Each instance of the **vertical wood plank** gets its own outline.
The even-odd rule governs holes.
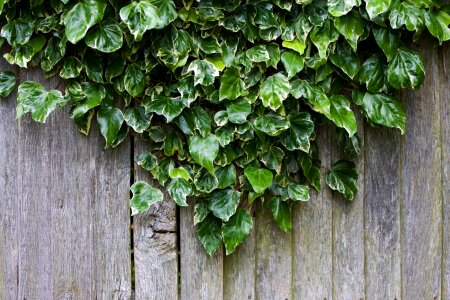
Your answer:
[[[331,191],[327,188],[322,180],[322,188],[320,193],[311,192],[311,198],[309,202],[296,204],[293,215],[293,234],[294,254],[293,258],[294,262],[293,266],[294,278],[293,282],[294,290],[294,299],[332,299],[332,222]],[[329,128],[318,128],[318,132],[316,140],[319,145],[328,145],[331,141]],[[323,166],[330,166],[331,162],[331,147],[319,147],[320,157]],[[322,169],[321,178],[323,178],[324,174]]]
[[[442,156],[441,146],[440,100],[442,88],[438,75],[439,69],[438,50],[429,48],[433,43],[428,37],[421,40],[418,47],[425,60],[425,67],[427,75],[425,83],[419,91],[406,91],[404,95],[407,117],[407,132],[403,142],[402,191],[402,285],[402,295],[404,299],[437,299],[441,298],[442,219],[442,167],[441,162]]]
[[[17,196],[17,183],[16,178],[19,167],[18,164],[18,127],[15,118],[15,95],[11,94],[8,98],[0,99],[0,169],[0,225],[2,230],[0,230],[0,299],[17,299],[18,287],[18,257],[19,251],[18,247],[19,243],[19,199]],[[4,71],[8,70],[16,72],[17,68],[12,67],[4,61],[0,61],[0,70]]]
[[[402,140],[400,133],[396,130],[378,127],[374,128],[366,123],[365,132],[365,182],[364,201],[365,227],[366,295],[366,299],[401,299],[401,258],[400,235],[400,217],[401,177],[400,161],[401,149],[400,144]]]
[[[362,152],[356,162],[359,177],[357,182],[358,192],[352,201],[347,200],[337,192],[333,192],[332,218],[333,224],[333,299],[364,299],[365,295],[364,266],[364,187],[365,180],[364,171],[364,152]],[[357,114],[358,134],[361,140],[361,149],[365,149],[364,142],[364,130],[362,117]],[[346,157],[338,147],[332,152],[333,162]]]
[[[223,299],[223,249],[219,249],[214,257],[209,257],[203,248],[197,237],[193,223],[194,210],[193,207],[193,201],[189,201],[189,206],[180,208],[180,247],[181,263],[180,267],[181,279],[181,299],[186,300],[197,299],[195,300]]]
[[[178,262],[176,211],[175,203],[165,193],[165,200],[152,206],[148,212],[133,216],[134,236],[135,283],[135,289],[136,299],[177,299],[178,295]],[[135,166],[136,170],[135,175],[135,181],[145,181],[155,185],[155,181],[151,179],[151,174],[147,171],[136,165]],[[142,153],[147,151],[146,142],[135,136],[135,147],[134,154],[135,160]]]

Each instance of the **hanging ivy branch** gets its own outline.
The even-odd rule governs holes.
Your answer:
[[[107,148],[114,148],[126,139],[131,131],[148,141],[148,151],[138,157],[137,164],[149,171],[179,206],[195,205],[194,221],[199,239],[211,256],[224,242],[227,255],[245,240],[253,225],[251,212],[254,201],[261,201],[270,208],[279,227],[286,232],[291,229],[291,209],[293,201],[309,201],[310,187],[321,190],[320,168],[327,168],[325,179],[327,185],[352,201],[357,191],[357,173],[355,163],[360,147],[354,110],[358,110],[372,123],[405,131],[405,114],[402,105],[394,96],[397,89],[421,87],[425,74],[422,57],[408,46],[426,30],[441,44],[450,39],[450,8],[432,0],[274,0],[270,1],[208,0],[143,0],[139,1],[103,0],[26,0],[20,1],[0,0],[0,43],[7,61],[22,68],[39,66],[47,77],[58,76],[65,80],[65,91],[47,90],[39,83],[27,81],[17,85],[17,118],[29,113],[36,122],[45,122],[49,113],[68,104],[70,116],[83,134],[88,134],[92,121],[97,122]],[[319,147],[329,147],[314,142],[318,126],[324,122],[332,124],[335,135],[348,156],[330,166],[322,166],[317,154]],[[132,185],[131,209],[133,214],[144,212],[153,204],[163,200],[162,191],[143,181]],[[7,97],[15,89],[16,77],[11,71],[0,72],[0,96]],[[188,196],[195,196],[195,204],[188,200]]]

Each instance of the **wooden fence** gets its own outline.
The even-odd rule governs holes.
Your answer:
[[[374,129],[366,124],[360,126],[364,150],[358,164],[360,174],[358,195],[352,204],[326,188],[307,203],[298,204],[294,211],[294,227],[292,233],[285,234],[278,230],[267,211],[257,214],[254,232],[235,254],[226,257],[222,251],[212,259],[206,256],[195,236],[192,207],[177,210],[172,202],[166,201],[154,207],[147,213],[130,219],[128,203],[131,180],[151,180],[148,174],[133,165],[133,159],[147,148],[140,140],[128,140],[115,150],[102,150],[104,142],[95,127],[88,138],[81,136],[65,111],[55,112],[44,125],[25,120],[15,121],[15,95],[0,102],[0,299],[179,299],[434,299],[450,299],[450,250],[449,151],[450,47],[436,48],[425,38],[418,46],[426,61],[427,78],[422,90],[403,92],[408,118],[406,135],[401,137],[397,131]],[[45,80],[38,72],[18,69],[21,80],[35,80],[53,88],[58,85],[58,80]],[[321,149],[322,164],[327,165],[342,155],[336,146]],[[332,144],[330,134],[324,129],[318,137],[324,144]],[[0,70],[13,69],[3,61]]]

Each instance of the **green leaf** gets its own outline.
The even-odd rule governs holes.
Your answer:
[[[138,106],[132,107],[127,109],[124,114],[124,119],[128,126],[133,128],[134,131],[138,133],[142,133],[149,128],[151,123],[152,115],[146,113],[144,106],[140,105]]]
[[[127,25],[131,33],[134,37],[136,41],[141,41],[143,35],[146,31],[160,26],[160,22],[158,10],[150,1],[142,0],[138,2],[133,1],[128,5],[123,7],[120,11],[120,17],[123,22]]]
[[[206,252],[211,256],[213,256],[222,243],[221,221],[213,216],[209,215],[206,218],[198,224],[196,232],[198,237]]]
[[[353,162],[345,160],[341,160],[333,164],[332,168],[327,172],[326,177],[326,182],[328,186],[332,189],[337,191],[344,195],[348,200],[352,200],[357,192],[357,188],[356,184],[358,179],[358,175],[357,173],[356,166]]]
[[[397,33],[387,28],[379,27],[372,27],[373,34],[377,44],[382,50],[386,56],[389,62],[394,56],[398,48],[399,42],[399,37]]]
[[[186,135],[191,135],[195,134],[195,130],[199,132],[201,136],[206,137],[211,131],[211,118],[205,110],[199,106],[196,106],[191,109],[184,110],[180,116],[174,121]]]
[[[274,170],[278,174],[281,170],[282,160],[284,159],[284,155],[285,155],[282,149],[278,147],[274,146],[271,146],[270,148],[263,151],[259,153],[259,158],[262,163],[268,168]]]
[[[350,107],[350,103],[349,100],[342,96],[338,95],[335,95],[330,98],[330,119],[339,127],[344,128],[348,132],[349,136],[353,136],[356,133],[357,129],[356,119],[353,112]]]
[[[136,162],[138,165],[144,169],[149,171],[157,167],[158,165],[158,160],[156,157],[156,156],[149,152],[145,152],[141,154],[140,154],[137,159]]]
[[[233,100],[239,97],[244,95],[244,83],[240,76],[238,68],[232,66],[227,68],[224,73],[221,77],[221,82],[219,90],[219,99],[221,100],[226,99]]]
[[[364,33],[364,22],[360,14],[356,11],[352,11],[344,16],[334,19],[334,23],[335,27],[340,34],[342,34],[351,46],[354,51],[358,50],[357,49],[358,42],[360,38]]]
[[[267,46],[261,45],[257,45],[259,46],[255,46],[247,50],[246,53],[247,58],[254,62],[258,63],[259,62],[264,62],[269,60],[270,59],[270,55],[266,47]]]
[[[215,174],[217,178],[218,182],[217,188],[219,189],[223,189],[232,186],[236,183],[236,169],[234,165],[230,164],[223,167],[217,167],[215,171]]]
[[[17,114],[17,118],[21,118],[26,113],[31,113],[32,119],[38,122],[44,123],[49,114],[56,109],[66,103],[66,99],[62,95],[60,91],[54,90],[46,91],[43,85],[31,81],[27,81],[20,84],[18,88],[17,101],[17,106],[16,110]]]
[[[154,100],[146,102],[144,105],[147,112],[153,112],[159,115],[162,115],[166,118],[166,122],[170,122],[182,112],[184,108],[184,104],[180,98],[172,98],[165,96],[159,95]]]
[[[266,115],[263,115],[255,119],[254,124],[255,128],[269,135],[270,136],[277,136],[279,135],[288,129],[289,129],[289,121],[283,117],[272,113],[270,113]]]
[[[402,2],[395,5],[390,13],[389,18],[392,29],[398,29],[404,26],[410,31],[418,31],[423,29],[425,25],[423,14],[424,14],[424,10],[408,2]]]
[[[109,20],[101,23],[87,33],[85,40],[86,44],[90,47],[97,50],[105,53],[109,53],[114,52],[118,50],[122,47],[123,42],[123,38],[122,31],[119,25],[115,20],[109,19]]]
[[[319,56],[322,58],[327,58],[327,51],[329,44],[336,41],[339,37],[339,33],[333,25],[330,20],[326,20],[321,27],[318,26],[313,28],[310,35],[310,38],[312,42],[317,48],[319,52]]]
[[[209,209],[213,214],[215,216],[226,222],[230,219],[231,216],[235,214],[238,205],[240,201],[241,193],[236,191],[232,189],[226,189],[222,190],[218,190],[208,195],[206,199],[209,203]]]
[[[138,97],[141,96],[144,90],[145,86],[145,76],[138,64],[132,64],[127,67],[127,68],[125,72],[124,79],[124,84],[125,88],[130,95],[134,97]]]
[[[237,246],[243,242],[249,234],[253,226],[253,221],[251,216],[247,211],[243,209],[239,209],[229,220],[222,225],[222,231],[223,239],[225,246],[227,256],[228,255],[234,252]]]
[[[204,138],[200,136],[193,136],[189,138],[189,151],[194,161],[202,166],[209,171],[210,175],[214,175],[214,167],[213,162],[217,155],[219,150],[219,143],[217,138],[214,134],[210,134]]]
[[[450,40],[450,28],[448,27],[450,23],[450,16],[448,12],[442,10],[435,12],[429,12],[425,11],[424,14],[425,22],[426,26],[431,34],[439,40],[439,43],[441,46],[443,42]]]
[[[289,93],[290,87],[289,81],[288,81],[287,77],[280,73],[271,76],[265,79],[261,85],[260,90],[258,95],[262,102],[265,107],[269,107],[275,111],[282,106],[282,102],[286,99]]]
[[[10,45],[15,46],[20,45],[24,45],[29,42],[32,36],[34,28],[34,24],[19,18],[11,21],[5,24],[2,28],[0,33],[1,37],[5,38]]]
[[[281,56],[281,60],[289,78],[291,78],[302,70],[304,66],[304,58],[300,55],[297,53],[293,51],[285,51]]]
[[[163,200],[163,194],[160,190],[155,188],[151,186],[147,183],[142,181],[139,181],[134,183],[131,187],[131,192],[132,190],[133,196],[130,202],[130,206],[132,211],[132,215],[137,215],[135,214],[146,212],[150,207],[152,205]]]
[[[277,197],[270,201],[270,205],[272,212],[274,218],[279,228],[285,232],[291,231],[292,227],[292,219],[291,208],[287,202],[283,201]]]
[[[380,15],[390,10],[391,4],[392,4],[392,0],[363,0],[366,4],[366,10],[370,18],[370,19],[374,19]]]
[[[361,4],[361,0],[328,0],[328,10],[331,15],[335,17],[339,17],[345,15],[349,12],[351,11],[354,6],[358,6]]]
[[[199,84],[203,85],[204,86],[208,86],[214,83],[215,77],[219,76],[219,70],[211,63],[205,60],[197,60],[199,59],[192,61],[190,65],[189,64],[188,72],[194,72],[194,84],[195,86]]]
[[[425,71],[424,64],[423,60],[421,56],[418,52],[403,47],[397,49],[396,53],[393,58],[389,63],[387,70],[387,77],[390,85],[396,89],[413,87],[411,88],[417,88],[421,86],[425,78]]]
[[[14,73],[9,71],[2,71],[4,72],[0,72],[0,97],[7,97],[13,90],[16,84],[16,78]]]
[[[65,79],[76,78],[80,75],[82,68],[82,64],[78,58],[74,57],[68,57],[64,59],[63,67],[60,72],[59,75],[63,78]]]
[[[75,44],[79,41],[84,38],[89,29],[94,25],[98,23],[102,20],[106,8],[106,4],[104,0],[84,0],[76,4],[72,8],[65,16],[63,20],[65,27],[65,34],[67,38],[71,43]]]
[[[251,114],[252,110],[251,106],[246,99],[240,99],[235,101],[227,103],[226,105],[226,109],[228,120],[232,123],[238,124],[242,124],[246,122],[247,120],[247,116]]]
[[[192,186],[186,179],[182,178],[173,178],[167,187],[167,190],[171,198],[175,201],[178,206],[188,206],[187,202],[186,201],[186,197],[192,194]]]
[[[309,191],[310,193],[310,191],[308,186],[298,184],[294,183],[292,183],[288,185],[288,192],[289,198],[293,201],[309,201],[310,197]]]
[[[306,112],[302,112],[298,113],[295,113],[288,115],[289,122],[290,124],[289,128],[281,138],[281,142],[289,151],[300,150],[308,152],[310,148],[310,138],[314,130],[314,123],[311,118],[310,114]]]
[[[244,174],[250,183],[253,189],[256,193],[262,193],[266,189],[272,184],[273,176],[272,172],[266,169],[254,167],[249,167],[244,169]]]
[[[206,169],[202,169],[196,173],[194,179],[194,183],[197,190],[198,191],[205,194],[211,193],[213,190],[217,189],[218,185],[218,178],[214,175],[216,174],[210,174]]]
[[[181,178],[186,180],[190,180],[191,178],[188,172],[182,167],[177,167],[179,168],[174,168],[169,171],[169,174],[170,178],[174,179],[177,178]]]
[[[361,67],[359,73],[358,77],[360,82],[365,84],[368,91],[372,93],[376,93],[381,92],[386,89],[386,81],[387,79],[385,75],[385,71],[386,67],[381,54],[374,54],[367,59]]]
[[[203,200],[196,200],[194,206],[194,226],[195,226],[204,220],[208,216],[209,212],[208,206],[208,202]]]
[[[172,0],[149,0],[157,9],[157,14],[158,18],[157,22],[156,29],[161,29],[167,26],[168,25],[178,17],[175,4]]]
[[[354,52],[352,50],[348,44],[344,43],[345,44],[340,44],[336,47],[334,52],[330,55],[330,59],[334,65],[338,67],[347,75],[352,79],[357,75],[359,70],[360,64],[360,60],[358,55]]]
[[[319,192],[321,188],[320,175],[320,161],[316,161],[311,158],[309,154],[303,152],[299,152],[297,156],[297,158],[300,164],[303,171],[303,173],[305,177],[312,186]]]
[[[401,129],[400,130],[402,134],[405,132],[406,118],[404,110],[402,104],[390,96],[383,94],[376,94],[366,93],[360,102],[356,104],[361,106],[365,115],[374,123],[389,127]]]
[[[119,131],[124,121],[123,115],[120,109],[109,106],[110,107],[104,107],[100,108],[97,114],[97,119],[99,126],[100,131],[104,138],[105,138],[106,144],[105,148],[109,148],[113,146],[115,142],[118,137]]]

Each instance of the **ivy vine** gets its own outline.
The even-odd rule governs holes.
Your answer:
[[[279,228],[290,231],[292,202],[310,200],[310,188],[321,190],[321,166],[317,147],[329,147],[315,143],[316,133],[321,123],[330,123],[347,156],[327,168],[325,183],[351,201],[357,192],[357,173],[355,163],[360,147],[354,110],[359,110],[369,122],[405,131],[405,113],[401,103],[394,97],[396,89],[420,87],[424,80],[425,72],[421,55],[409,47],[425,30],[435,37],[439,45],[450,39],[450,7],[433,0],[287,0],[258,1],[222,0],[143,0],[139,1],[105,0],[22,0],[0,0],[0,46],[7,61],[22,68],[40,67],[47,77],[58,76],[65,80],[65,91],[47,90],[40,83],[25,81],[17,85],[17,118],[29,113],[36,122],[45,122],[51,112],[66,105],[80,132],[87,135],[93,122],[97,122],[107,148],[115,148],[133,132],[148,140],[148,151],[138,157],[137,164],[149,171],[159,183],[158,187],[138,181],[131,188],[133,195],[130,203],[133,214],[144,212],[153,204],[163,200],[163,188],[178,206],[194,205],[194,221],[198,236],[206,251],[211,255],[224,243],[227,254],[231,254],[249,233],[253,225],[251,210],[257,200],[270,207]],[[11,71],[0,72],[0,96],[7,97],[16,87],[16,77]]]

